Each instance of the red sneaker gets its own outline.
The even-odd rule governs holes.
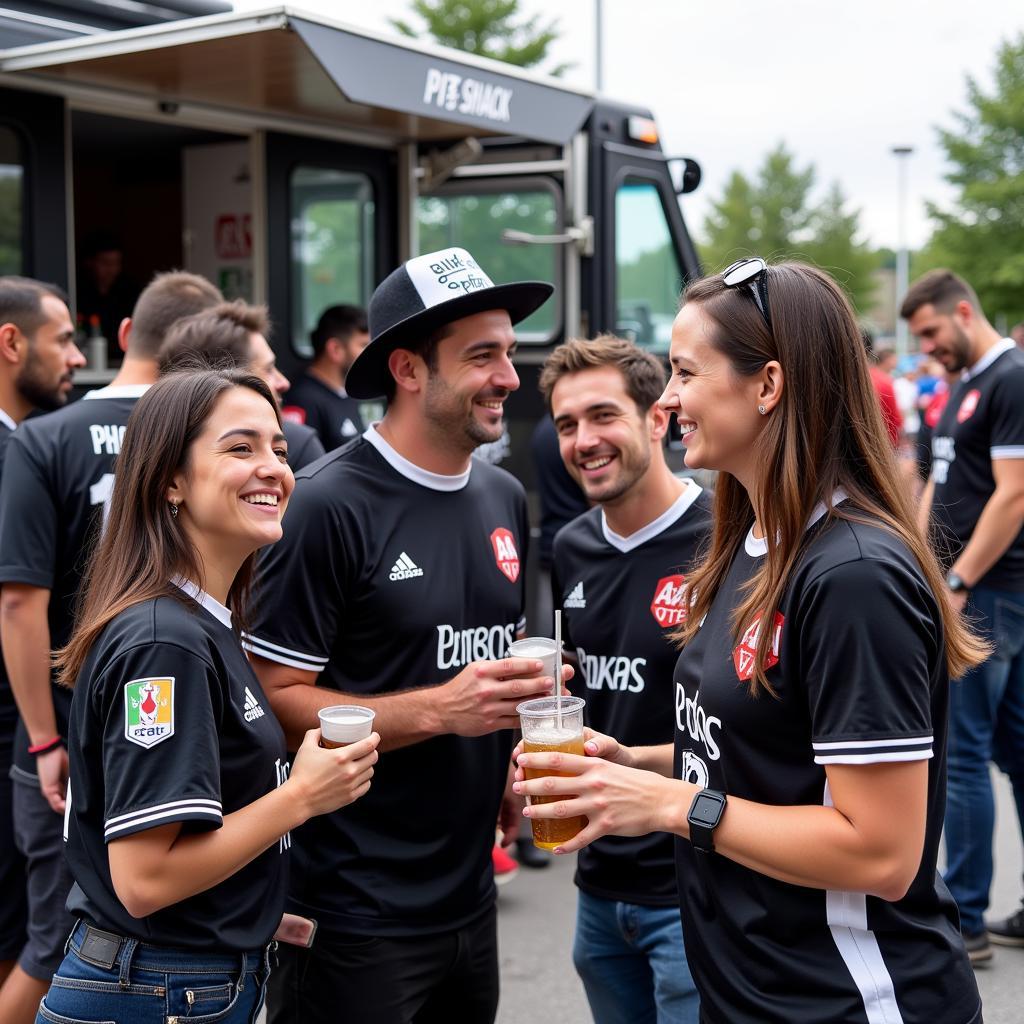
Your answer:
[[[494,872],[495,883],[500,886],[505,884],[515,878],[519,871],[519,865],[506,851],[496,844],[492,849],[492,861]]]

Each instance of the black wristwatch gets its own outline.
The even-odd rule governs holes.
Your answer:
[[[969,590],[969,588],[963,579],[957,574],[953,572],[949,572],[946,577],[946,585],[948,590],[953,593],[959,593]]]
[[[695,796],[688,813],[688,821],[690,829],[690,839],[693,846],[698,851],[709,854],[714,852],[713,832],[720,822],[726,806],[727,800],[725,793],[705,788]]]

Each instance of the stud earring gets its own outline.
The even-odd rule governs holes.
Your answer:
[[[767,407],[763,404],[759,404],[757,408],[759,413],[763,416],[767,414]]]
[[[170,501],[169,506],[171,517],[177,519],[179,511],[177,501]]]

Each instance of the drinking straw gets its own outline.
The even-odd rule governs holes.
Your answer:
[[[554,627],[556,650],[555,654],[556,710],[556,723],[557,729],[560,733],[563,727],[562,714],[562,696],[561,692],[562,686],[562,652],[561,629],[561,610],[556,609],[554,613],[555,617],[555,623]]]

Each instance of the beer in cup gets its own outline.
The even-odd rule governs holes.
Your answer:
[[[327,748],[337,748],[346,746],[371,735],[375,713],[372,709],[354,705],[337,705],[320,709],[319,714],[321,733],[320,746]]]
[[[518,705],[517,712],[520,716],[524,743],[523,753],[562,752],[584,756],[583,710],[586,702],[579,697],[561,697],[561,720],[558,716],[556,697],[529,700]],[[589,823],[584,815],[557,819],[531,819],[534,845],[549,852],[575,836]],[[536,779],[551,775],[570,777],[571,773],[525,768],[526,779]],[[574,799],[574,796],[529,796],[528,801],[530,805]]]
[[[556,674],[556,645],[554,640],[546,637],[529,637],[514,641],[509,647],[508,651],[509,657],[540,660],[544,663],[540,674],[554,679]]]

